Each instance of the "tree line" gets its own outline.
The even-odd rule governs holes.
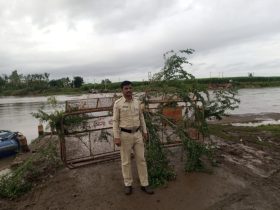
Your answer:
[[[92,92],[96,90],[100,92],[115,91],[119,91],[120,82],[112,82],[107,78],[103,79],[100,83],[85,83],[83,77],[79,76],[76,76],[72,78],[66,77],[61,78],[57,79],[50,79],[50,73],[32,74],[26,74],[28,75],[19,74],[17,70],[13,70],[10,75],[4,74],[0,75],[0,95],[26,95],[30,94],[35,95],[55,94],[59,92],[62,94],[66,94],[86,92]],[[280,77],[256,77],[252,75],[247,76],[249,77],[236,77],[214,78],[203,78],[195,79],[199,87],[204,88],[211,84],[234,83],[236,87],[240,88],[257,87],[280,87]],[[153,81],[159,87],[166,85],[171,86],[175,86],[178,88],[186,88],[190,85],[188,81],[180,80],[180,78],[176,78],[176,79],[168,81]],[[141,91],[145,90],[147,86],[151,81],[133,81],[134,85],[135,91]]]
[[[80,76],[76,76],[71,79],[68,77],[66,77],[58,79],[54,79],[50,80],[49,78],[50,74],[49,73],[35,74],[26,74],[28,75],[19,74],[17,70],[15,70],[9,75],[0,75],[0,91],[9,90],[27,89],[32,90],[39,90],[49,88],[80,88],[84,82],[83,78]]]

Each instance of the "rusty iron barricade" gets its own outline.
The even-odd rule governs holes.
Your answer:
[[[118,96],[114,95],[113,97],[103,97],[66,101],[65,108],[66,106],[65,113],[61,122],[62,131],[60,137],[60,143],[61,157],[64,163],[70,168],[74,168],[90,164],[100,163],[114,160],[120,158],[119,148],[114,145],[112,127],[113,123],[112,119],[113,105]],[[162,137],[161,135],[162,144],[166,147],[174,147],[179,146],[183,143],[175,137],[171,140],[170,139],[171,131],[166,130],[166,125],[162,122]],[[145,111],[154,112],[152,111],[158,109],[158,104],[170,102],[170,99],[149,99]],[[178,110],[167,110],[165,115],[172,118],[172,113],[175,113],[175,123],[178,119],[179,121]],[[188,106],[181,104],[178,109],[181,111]],[[179,103],[183,100],[177,99],[172,99],[173,102]]]

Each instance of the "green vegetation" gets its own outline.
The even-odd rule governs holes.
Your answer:
[[[39,142],[38,143],[39,139],[34,143],[43,144],[39,147],[37,152],[33,154],[21,164],[15,168],[8,174],[0,178],[0,196],[4,198],[15,198],[23,194],[28,191],[37,183],[47,178],[63,165],[58,154],[57,149],[57,142],[51,141]]]
[[[102,80],[100,83],[96,84],[89,83],[85,84],[83,78],[80,76],[75,76],[72,80],[68,77],[49,80],[50,73],[36,74],[30,74],[26,75],[18,74],[18,70],[14,70],[10,75],[0,75],[0,95],[16,95],[20,96],[31,95],[47,95],[70,94],[81,94],[95,91],[100,92],[118,92],[119,90],[120,82],[112,82],[107,78]],[[196,79],[197,89],[203,90],[214,85],[233,84],[237,88],[251,88],[274,87],[280,87],[280,77],[255,77],[249,74],[248,77],[237,77],[215,78],[204,78]],[[176,75],[172,80],[168,79],[171,75],[166,75],[164,80],[157,81],[153,81],[154,85],[160,87],[168,85],[168,86],[177,88],[186,89],[191,88],[192,84],[191,80],[185,80],[181,78],[188,76],[181,70],[181,75]],[[135,81],[134,84],[135,91],[145,91],[152,81]],[[188,60],[182,60],[181,63],[189,64]],[[171,61],[168,65],[173,65]]]
[[[257,129],[267,131],[273,133],[271,134],[278,136],[276,137],[280,137],[280,125],[260,125],[262,126],[258,126]]]
[[[221,138],[226,141],[231,141],[246,144],[253,144],[262,148],[267,147],[275,147],[275,145],[270,141],[274,141],[278,142],[280,137],[280,125],[264,125],[256,127],[243,126],[239,126],[225,125],[218,124],[216,125],[209,125],[209,131],[211,135],[217,136]]]
[[[160,145],[160,135],[157,128],[159,124],[163,123],[167,126],[165,129],[170,131],[173,138],[182,140],[185,159],[185,171],[189,172],[196,171],[204,171],[205,169],[202,159],[203,156],[207,157],[213,164],[213,150],[201,141],[192,139],[188,131],[191,128],[206,137],[209,133],[207,119],[211,117],[219,119],[225,115],[225,111],[229,109],[234,109],[238,107],[239,101],[236,97],[236,91],[233,86],[226,89],[213,91],[214,98],[210,99],[207,89],[200,86],[194,76],[190,74],[185,70],[186,64],[190,64],[187,57],[195,51],[191,49],[187,49],[176,52],[170,51],[164,54],[164,66],[160,72],[156,73],[146,89],[151,90],[147,94],[145,101],[154,95],[160,96],[167,101],[160,105],[157,112],[150,112],[145,116],[148,120],[148,130],[150,134],[150,142],[147,148],[147,156],[148,170],[150,178],[150,182],[155,185],[162,184],[175,177],[174,172],[168,163],[166,154]],[[183,103],[189,105],[183,114],[183,118],[176,122],[163,114],[163,108],[175,108],[180,105],[171,98],[179,98]],[[193,115],[190,118],[189,114]]]
[[[9,75],[4,75],[0,76],[0,95],[17,95],[21,96],[26,95],[42,95],[65,94],[70,94],[81,93],[82,89],[81,88],[84,82],[82,77],[78,76],[74,77],[73,80],[70,80],[69,77],[58,79],[49,80],[50,73],[36,74],[30,74],[26,75],[18,74],[17,70],[15,70]]]
[[[150,185],[155,186],[163,185],[167,183],[167,181],[169,181],[175,179],[176,175],[173,169],[169,164],[169,161],[168,161],[166,152],[163,147],[160,140],[158,133],[160,130],[158,124],[155,124],[153,119],[150,113],[145,113],[145,119],[149,133],[149,138],[151,139],[148,144],[146,150],[147,168],[148,166],[149,181]]]
[[[231,82],[232,83],[238,88],[253,88],[272,87],[279,87],[280,85],[280,77],[253,77],[247,76],[249,77],[236,77],[216,78],[205,78],[199,79],[197,80],[199,84],[223,84]]]
[[[52,108],[52,112],[48,112],[44,111],[44,107],[41,107],[36,113],[32,113],[33,117],[37,118],[41,123],[46,122],[48,127],[50,128],[52,133],[57,133],[59,136],[61,133],[61,123],[63,119],[64,126],[65,125],[72,125],[72,126],[86,123],[86,118],[82,115],[71,115],[64,118],[65,111],[65,107],[63,105],[59,105],[55,97],[51,96],[52,97],[48,97],[47,102]]]
[[[51,105],[53,111],[50,113],[46,113],[48,112],[44,111],[44,107],[40,108],[37,113],[32,113],[33,117],[38,118],[41,123],[45,122],[49,124],[46,125],[51,129],[51,133],[58,132],[62,129],[60,129],[61,125],[61,121],[65,112],[62,106],[60,106],[57,102],[56,98],[53,96],[52,96],[47,99],[47,103],[50,105]]]
[[[73,86],[76,88],[80,88],[84,82],[82,77],[78,76],[76,76],[75,78],[74,76],[73,82]]]
[[[9,198],[15,198],[23,194],[31,189],[34,184],[43,180],[53,174],[56,170],[62,166],[62,162],[60,157],[58,153],[58,139],[54,138],[51,138],[46,141],[46,139],[39,139],[39,138],[31,143],[37,146],[37,152],[32,154],[31,156],[18,166],[12,170],[12,172],[0,178],[0,197]],[[54,96],[48,98],[48,104],[52,106],[53,110],[52,112],[48,113],[43,109],[45,108],[40,108],[37,113],[33,113],[33,116],[38,119],[42,122],[47,122],[52,132],[56,132],[59,136],[61,133],[61,120],[63,119],[64,111],[58,104]],[[68,116],[65,120],[64,125],[71,125],[80,124],[84,122],[85,120],[83,116]]]

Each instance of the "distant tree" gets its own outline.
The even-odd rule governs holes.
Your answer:
[[[6,82],[4,76],[2,78],[0,75],[0,87],[1,89],[5,87]]]
[[[10,81],[10,83],[12,86],[13,87],[18,87],[20,85],[21,81],[21,80],[23,77],[23,75],[19,75],[17,71],[18,70],[14,70],[9,77]]]
[[[37,89],[43,89],[47,87],[48,85],[48,80],[49,74],[47,73],[43,73],[45,74],[30,74],[23,76],[23,81],[24,85],[28,87],[28,88]]]
[[[111,84],[112,83],[109,79],[105,79],[101,81],[101,84],[104,84],[102,85],[107,84]]]
[[[63,83],[62,85],[61,80],[50,80],[48,83],[50,87],[63,87]]]
[[[250,72],[249,74],[248,72],[248,77],[251,78],[254,76],[252,72]]]
[[[65,77],[67,78],[62,78],[60,79],[63,85],[63,87],[71,87],[71,79],[70,81],[69,77]]]
[[[9,81],[9,76],[5,74],[3,74],[3,78],[4,78],[6,85]]]
[[[49,79],[50,74],[45,72],[44,75],[45,80],[46,80],[48,83]]]
[[[78,76],[75,76],[73,80],[73,85],[76,89],[77,88],[81,87],[84,82],[82,77]]]
[[[61,88],[65,87],[69,87],[71,86],[71,82],[69,78],[70,77],[66,77],[66,78],[57,79],[57,80],[54,79],[48,82],[49,86],[52,87],[57,87]]]
[[[107,85],[112,83],[109,79],[105,79],[101,81],[101,84],[104,85],[104,89],[107,89]]]

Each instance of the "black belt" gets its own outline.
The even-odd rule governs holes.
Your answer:
[[[120,127],[121,131],[129,133],[133,133],[137,132],[140,128],[139,126],[136,130],[131,130],[123,128],[121,128]]]

